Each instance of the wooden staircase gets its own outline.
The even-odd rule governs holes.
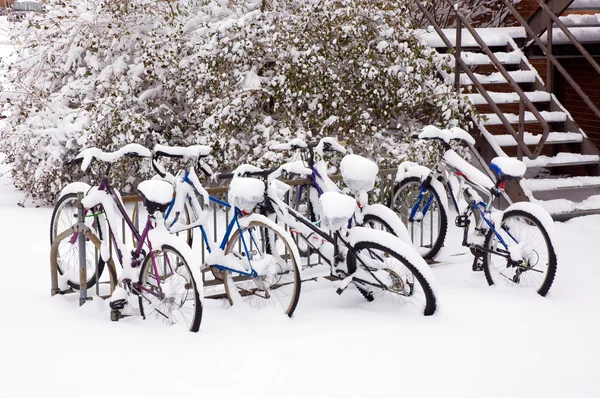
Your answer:
[[[580,215],[600,213],[600,153],[552,92],[552,83],[544,82],[525,54],[524,47],[532,42],[531,27],[473,29],[458,18],[460,34],[454,29],[438,29],[434,32],[421,34],[422,42],[435,48],[455,63],[455,73],[450,74],[442,73],[448,82],[453,82],[475,106],[480,116],[475,122],[476,128],[472,131],[477,139],[476,150],[487,163],[495,156],[509,156],[523,160],[528,166],[527,174],[520,184],[515,183],[506,189],[512,201],[530,200],[542,205],[557,219],[561,220]],[[556,8],[560,6],[557,1],[546,0]],[[546,50],[551,51],[551,41],[546,40]],[[540,37],[545,34],[543,27],[537,33]]]

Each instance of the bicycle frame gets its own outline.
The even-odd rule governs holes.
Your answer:
[[[259,275],[252,266],[251,258],[247,243],[242,233],[242,229],[238,219],[244,215],[237,207],[234,210],[234,215],[228,225],[224,236],[219,244],[219,250],[225,250],[232,233],[236,227],[239,232],[246,256],[250,268],[250,272],[246,272],[234,269],[218,264],[210,265],[219,269],[234,272],[244,276],[255,278]],[[209,253],[213,251],[204,225],[197,225],[202,234],[203,240]],[[181,182],[188,184],[192,188],[195,195],[201,195],[192,182],[189,177],[191,171],[187,170]],[[208,200],[231,210],[232,206],[227,202],[210,195]],[[172,201],[166,213],[166,218],[168,218],[176,201]],[[185,198],[190,202],[197,201],[197,197],[192,195],[188,191],[188,198]],[[249,231],[250,237],[257,248],[259,247],[251,231]]]
[[[501,235],[496,229],[493,222],[486,215],[490,215],[492,207],[491,204],[493,196],[492,192],[480,184],[471,180],[462,172],[442,158],[434,167],[427,178],[436,179],[441,176],[444,181],[454,207],[456,211],[460,216],[467,217],[476,210],[480,216],[476,229],[481,229],[484,224],[493,232],[505,249],[508,249],[508,245]],[[434,198],[432,194],[423,208],[420,215],[417,216],[417,212],[427,191],[427,182],[421,183],[421,189],[416,203],[411,210],[409,221],[414,221],[416,217],[423,218],[428,211]],[[449,173],[453,173],[459,180],[461,187],[458,189],[463,192],[469,199],[469,203],[467,207],[461,211],[449,177]],[[462,188],[463,183],[480,191],[488,194],[488,202],[478,201],[479,197],[474,195],[472,191],[468,188]],[[468,246],[467,238],[468,230],[468,224],[464,227],[465,233],[463,240],[463,245]],[[508,258],[508,254],[497,252],[499,251],[490,251],[494,254],[500,255]],[[514,242],[519,243],[510,233],[509,231],[505,231]],[[486,251],[485,249],[477,245],[477,248]]]

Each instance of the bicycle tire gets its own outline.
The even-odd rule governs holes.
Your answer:
[[[504,257],[494,256],[501,260],[497,262],[492,261],[493,254],[486,252],[483,256],[483,266],[486,279],[489,285],[493,285],[503,281],[512,286],[520,286],[527,287],[529,281],[536,280],[539,287],[535,287],[538,294],[546,296],[554,280],[557,269],[557,257],[550,236],[538,218],[530,212],[518,209],[505,211],[500,228],[504,231],[510,230],[510,235],[505,234],[507,239],[518,240],[521,247],[521,255],[527,253],[526,266],[521,267],[508,264]],[[497,250],[498,240],[494,232],[490,229],[486,235],[483,246],[488,250]],[[518,227],[527,225],[525,238],[531,238],[532,246],[524,247],[527,243],[524,238],[519,240],[520,232]],[[543,278],[537,278],[538,272],[531,272],[540,262],[546,265],[546,272],[541,271],[541,267],[536,270],[544,274]],[[542,253],[539,248],[546,245],[547,253]],[[533,236],[534,229],[539,230],[539,237]],[[536,262],[530,267],[529,262]],[[534,246],[534,242],[540,242]]]
[[[423,206],[427,203],[429,197],[433,194],[433,201],[428,212],[430,216],[425,215],[421,220],[409,220],[411,212],[416,202],[422,186],[421,177],[406,177],[394,186],[393,195],[388,200],[389,207],[397,213],[408,230],[409,235],[414,245],[421,256],[425,259],[432,259],[438,254],[444,243],[447,234],[448,226],[448,217],[440,198],[446,192],[440,192],[431,185],[426,189],[426,193],[420,205]],[[429,218],[431,223],[431,228],[423,228],[423,220]],[[424,235],[422,232],[429,229],[431,237],[424,241]],[[439,224],[435,232],[433,227],[434,219],[437,219]],[[432,210],[436,210],[438,214],[437,218]]]
[[[143,291],[138,296],[140,314],[145,318],[152,316],[165,323],[171,325],[179,322],[178,316],[183,316],[187,327],[192,332],[198,332],[202,320],[203,308],[198,289],[187,259],[176,249],[169,245],[163,245],[160,250],[154,250],[155,260],[159,261],[164,259],[168,260],[168,264],[162,263],[162,274],[159,263],[157,264],[158,276],[153,267],[152,257],[150,253],[145,256],[140,271],[139,283],[141,287],[155,292],[158,287],[153,281],[160,280],[162,288],[170,293],[170,296],[161,299]],[[174,311],[180,310],[181,315],[175,316]],[[166,257],[166,252],[171,252],[174,256]],[[174,288],[179,288],[178,292],[174,292]],[[186,318],[185,314],[190,315],[190,319]],[[172,263],[177,264],[173,269]],[[180,259],[175,263],[175,258]],[[163,258],[157,258],[160,254]],[[185,310],[181,310],[185,304]],[[147,311],[150,307],[151,311]]]
[[[50,224],[50,243],[52,244],[57,235],[69,228],[77,222],[76,216],[77,212],[76,204],[77,198],[77,193],[68,193],[59,198],[54,207]],[[61,276],[68,272],[74,275],[68,277],[67,283],[69,287],[75,290],[80,290],[79,269],[79,250],[78,241],[73,244],[67,241],[65,247],[69,254],[67,255],[63,252],[63,258],[70,262],[73,260],[73,264],[69,265],[66,261],[61,261],[57,258],[58,271]],[[98,268],[98,278],[102,275],[105,264],[92,242],[86,241],[86,264],[89,263],[86,267],[89,278],[86,284],[87,289],[91,288],[97,283],[96,272]],[[93,228],[93,224],[99,222],[98,216],[94,216],[93,221],[88,226]],[[101,231],[94,229],[100,240],[102,240],[102,236]],[[98,257],[97,261],[91,261],[92,255],[90,249],[94,251],[93,256],[94,260]],[[60,247],[56,255],[60,256],[61,252]],[[66,218],[60,217],[64,211]],[[67,206],[73,207],[69,212]],[[70,225],[69,220],[73,220]]]
[[[432,283],[407,256],[403,255],[397,250],[382,243],[363,240],[356,240],[346,258],[349,273],[353,273],[358,267],[362,268],[369,267],[372,272],[376,273],[382,282],[388,282],[384,288],[371,284],[358,283],[359,290],[368,300],[380,298],[388,298],[394,301],[415,303],[422,307],[424,316],[433,315],[437,308],[437,302]],[[419,295],[414,295],[417,282],[419,287],[416,291]],[[370,295],[370,299],[365,296],[367,290]],[[360,257],[363,262],[357,260],[356,256]],[[424,261],[421,267],[428,265]]]
[[[258,255],[257,261],[267,260],[268,267],[276,267],[276,272],[268,275],[259,275],[255,278],[240,276],[232,284],[238,289],[235,293],[231,291],[232,286],[226,280],[225,285],[226,294],[230,304],[234,304],[234,296],[239,295],[246,304],[260,308],[270,306],[280,306],[288,316],[292,317],[299,300],[301,288],[301,282],[298,263],[295,256],[291,253],[294,242],[291,238],[283,235],[276,229],[261,221],[251,221],[248,226],[242,229],[241,236],[243,236],[249,251],[253,256]],[[236,253],[238,258],[246,259],[246,254],[240,236],[239,228],[232,235],[226,247],[225,254]],[[271,300],[273,292],[277,293],[277,299]],[[282,254],[287,255],[286,259],[282,258]],[[270,282],[267,278],[273,278]],[[261,241],[257,242],[259,236]]]

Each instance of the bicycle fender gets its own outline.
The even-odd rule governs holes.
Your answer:
[[[82,192],[85,194],[90,190],[91,186],[88,184],[84,182],[74,182],[65,186],[61,191],[59,197],[59,199],[68,194]]]
[[[395,212],[388,207],[382,204],[372,204],[364,207],[362,210],[363,217],[365,215],[372,215],[376,216],[380,218],[389,224],[393,231],[393,234],[399,238],[404,242],[412,246],[412,243],[407,228]]]

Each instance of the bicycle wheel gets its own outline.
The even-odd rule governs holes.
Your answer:
[[[402,221],[407,227],[410,238],[421,256],[426,259],[432,259],[437,255],[444,243],[448,227],[447,215],[444,206],[441,204],[440,195],[445,194],[439,192],[431,186],[426,189],[420,204],[418,201],[421,190],[422,183],[420,177],[407,177],[395,186],[393,194],[389,201],[390,208],[399,214]],[[414,219],[410,218],[411,213],[418,203]]]
[[[508,247],[503,246],[498,237],[491,229],[487,234],[483,246],[488,250],[493,250],[508,256],[508,258],[490,253],[485,253],[483,259],[483,265],[486,278],[489,285],[502,283],[517,287],[535,289],[540,296],[545,296],[549,290],[554,280],[557,268],[557,259],[553,245],[547,232],[541,222],[532,214],[523,210],[509,210],[503,214],[501,227],[496,229]]]
[[[66,275],[68,286],[75,290],[80,290],[79,269],[79,245],[77,239],[77,233],[74,233],[72,237],[64,239],[59,245],[57,256],[58,271],[60,275]],[[52,244],[57,236],[71,227],[77,222],[77,214],[78,210],[76,205],[77,197],[77,193],[70,193],[64,195],[59,199],[54,208],[51,219],[50,232],[50,243]],[[104,267],[104,261],[101,259],[100,254],[93,243],[86,239],[86,269],[88,279],[86,285],[88,289],[94,286],[97,282],[96,269],[98,270],[98,277],[101,277]],[[102,235],[98,226],[100,221],[96,215],[90,215],[86,217],[86,225],[93,230],[101,241]]]
[[[250,257],[250,263],[258,274],[255,278],[248,276],[235,276],[233,279],[236,292],[230,291],[231,287],[229,283],[225,283],[226,293],[231,304],[238,293],[244,303],[255,308],[271,307],[281,310],[291,318],[295,310],[300,296],[301,284],[299,269],[295,257],[292,253],[293,241],[289,235],[285,236],[278,230],[260,221],[252,221],[246,228],[236,231],[229,240],[225,251],[226,255],[231,253],[244,262],[245,269],[249,269],[247,256],[244,246],[244,242]]]
[[[394,303],[406,303],[415,306],[427,316],[434,314],[437,308],[436,299],[430,279],[433,276],[425,277],[426,273],[431,273],[426,263],[417,257],[421,264],[411,263],[410,256],[404,255],[399,251],[383,243],[389,239],[377,239],[377,235],[381,234],[390,235],[384,232],[370,231],[371,238],[369,241],[356,240],[347,256],[348,272],[352,273],[358,268],[354,282],[362,293],[369,301],[378,299],[390,301]],[[407,249],[411,250],[408,246],[404,245]],[[381,243],[370,241],[376,240]]]
[[[144,318],[152,318],[168,325],[179,323],[185,324],[191,332],[197,332],[200,326],[203,310],[197,286],[190,269],[188,263],[181,253],[171,246],[165,245],[160,249],[153,252],[155,262],[153,263],[151,254],[146,255],[141,266],[139,283],[141,291],[138,296],[140,312]]]

